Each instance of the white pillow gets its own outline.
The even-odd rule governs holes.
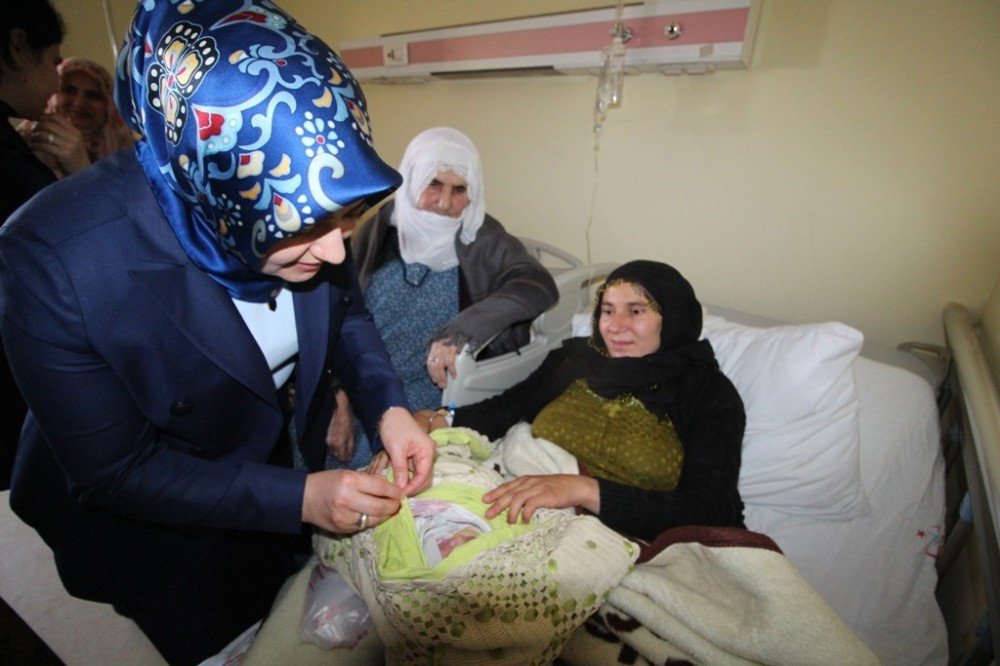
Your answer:
[[[747,422],[739,484],[740,493],[746,504],[764,505],[789,513],[843,521],[867,513],[869,509],[860,476],[860,443],[857,394],[852,365],[861,348],[864,335],[852,328],[836,322],[759,328],[740,325],[715,316],[705,316],[702,335],[711,342],[722,370],[737,388],[745,404]]]
[[[591,313],[587,312],[585,313],[578,313],[573,315],[571,322],[572,337],[589,337],[592,331],[591,318]]]

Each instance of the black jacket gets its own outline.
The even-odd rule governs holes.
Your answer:
[[[15,112],[10,106],[0,101],[0,225],[4,224],[13,212],[40,190],[56,180],[55,174],[33,154],[21,135],[8,122]],[[9,488],[14,455],[21,428],[27,409],[8,365],[2,345],[0,345],[0,395],[4,396],[0,404],[0,490]]]
[[[0,100],[0,184],[0,225],[19,207],[44,187],[56,181],[56,175],[32,153],[27,143],[9,122],[15,111],[9,106]]]

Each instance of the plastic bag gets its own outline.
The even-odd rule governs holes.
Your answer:
[[[364,601],[336,571],[319,563],[314,566],[306,595],[304,612],[300,624],[300,633],[303,640],[327,650],[335,648],[352,648],[374,629],[374,625]]]

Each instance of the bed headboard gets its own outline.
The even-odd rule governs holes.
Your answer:
[[[986,594],[987,614],[995,650],[1000,642],[1000,549],[997,544],[1000,533],[1000,390],[1000,278],[997,279],[977,321],[972,311],[963,305],[952,302],[944,308],[944,322],[946,337],[953,361],[952,389],[959,400],[962,456],[979,556],[979,566]]]

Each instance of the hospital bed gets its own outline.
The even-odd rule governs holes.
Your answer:
[[[886,664],[944,664],[949,659],[946,626],[934,594],[938,580],[936,564],[945,529],[944,461],[941,451],[937,396],[944,375],[937,356],[920,356],[864,341],[858,332],[836,323],[792,325],[715,306],[706,306],[704,334],[714,346],[723,370],[733,380],[747,404],[748,423],[740,485],[748,528],[769,535],[820,594]],[[519,359],[512,356],[477,361],[467,354],[460,357],[458,379],[446,390],[445,401],[459,405],[479,400],[529,374],[549,349],[562,343],[563,332],[589,333],[589,317],[576,316],[576,327],[551,310],[539,322],[539,333]],[[562,300],[589,311],[594,289],[614,265],[585,266],[578,261],[555,274]],[[782,410],[774,403],[796,403]]]
[[[996,554],[998,463],[996,375],[1000,372],[1000,284],[996,285],[977,327],[974,316],[960,306],[950,306],[945,315],[950,353],[930,354],[926,363],[912,354],[862,341],[858,332],[836,323],[789,325],[709,305],[704,331],[747,404],[748,424],[741,481],[748,527],[772,537],[794,565],[885,664],[936,664],[953,663],[975,663],[976,634],[986,601],[996,608]],[[154,664],[163,662],[135,626],[104,606],[69,598],[60,586],[48,550],[35,534],[11,515],[5,493],[0,495],[0,594],[67,664],[121,663]],[[510,355],[481,361],[464,353],[444,401],[458,404],[482,399],[525,376],[568,336],[584,332],[594,290],[611,266],[586,264],[548,245],[528,243],[554,274],[560,290],[560,303],[536,320],[531,344]],[[961,468],[978,469],[982,460],[984,482],[969,481],[974,523],[963,521],[957,508],[966,494]],[[942,422],[948,442],[963,432],[965,458],[941,446]],[[990,567],[980,568],[976,551],[985,552]],[[990,571],[988,593],[983,595],[983,571]],[[947,379],[941,369],[953,357]],[[992,357],[992,377],[983,356]],[[945,530],[954,530],[945,549]],[[910,346],[926,356],[927,347]],[[290,605],[284,596],[277,607]]]

